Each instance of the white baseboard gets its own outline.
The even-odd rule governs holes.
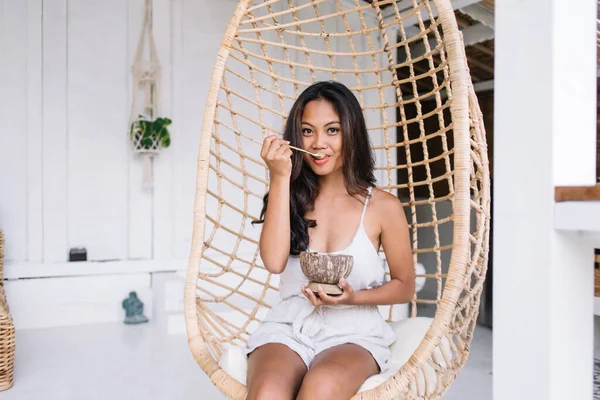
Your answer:
[[[167,335],[185,335],[186,333],[185,319],[183,314],[170,314],[167,318]]]
[[[59,277],[44,279],[27,279],[4,282],[8,304],[17,330],[26,329],[47,328],[123,321],[126,312],[122,307],[122,302],[128,295],[130,291],[135,291],[140,299],[144,304],[144,314],[149,318],[153,318],[153,300],[151,278],[149,274],[134,274],[125,276],[121,275],[82,277]]]

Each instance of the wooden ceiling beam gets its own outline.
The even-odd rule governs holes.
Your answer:
[[[404,0],[397,3],[397,6],[400,12],[401,17],[412,11],[412,0]],[[454,10],[464,8],[479,2],[481,0],[453,0],[451,3]],[[396,19],[396,14],[394,6],[388,7],[384,10],[384,22],[391,22]],[[417,15],[412,15],[404,20],[403,24],[406,30],[412,25],[418,25],[419,21]],[[423,12],[424,8],[421,8],[421,18],[423,22],[429,21],[430,17],[429,12]],[[431,17],[435,18],[439,15],[433,2],[430,2],[432,13]]]
[[[460,7],[460,11],[475,20],[483,24],[494,30],[495,18],[494,12],[487,7],[481,4],[471,4],[471,5],[461,8]]]
[[[483,70],[491,74],[494,74],[494,68],[489,66],[488,65],[473,58],[468,58],[468,64],[472,66]]]
[[[488,27],[482,24],[477,24],[468,27],[462,30],[464,44],[466,47],[478,44],[489,40],[494,37],[494,31]],[[410,49],[412,59],[420,57],[426,53],[425,41],[421,40],[412,45]],[[437,46],[437,41],[432,37],[427,37],[430,49],[435,49]]]
[[[494,57],[494,51],[481,44],[474,44],[472,47],[477,50],[489,56]]]
[[[465,46],[469,46],[484,42],[490,40],[494,38],[495,31],[487,26],[483,24],[477,23],[477,24],[466,27],[461,32],[463,36],[463,39]]]

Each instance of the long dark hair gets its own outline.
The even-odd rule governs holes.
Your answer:
[[[294,146],[302,146],[302,132],[301,123],[304,109],[309,102],[316,100],[325,100],[331,103],[341,121],[343,172],[346,189],[350,195],[367,197],[368,188],[375,185],[374,169],[375,163],[371,148],[363,112],[356,98],[348,88],[340,83],[332,81],[324,81],[315,83],[302,92],[295,102],[289,114],[284,131],[284,140],[288,140]],[[297,255],[308,248],[309,242],[308,228],[316,226],[316,220],[305,219],[305,214],[314,209],[314,203],[319,191],[319,178],[304,161],[302,155],[295,152],[292,158],[292,170],[290,186],[290,226],[291,230],[290,247],[290,255]],[[263,223],[268,203],[269,192],[263,198],[264,203],[258,223]]]

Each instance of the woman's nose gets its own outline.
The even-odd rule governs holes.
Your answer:
[[[321,132],[317,132],[314,137],[315,139],[313,143],[313,147],[316,149],[323,149],[327,147],[328,146],[327,141],[327,135]]]

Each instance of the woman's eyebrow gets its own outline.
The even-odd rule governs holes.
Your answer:
[[[325,126],[326,126],[334,124],[340,124],[340,122],[338,121],[331,121],[324,125]],[[313,127],[315,126],[310,123],[305,121],[302,121],[301,124],[311,125],[309,126]]]

